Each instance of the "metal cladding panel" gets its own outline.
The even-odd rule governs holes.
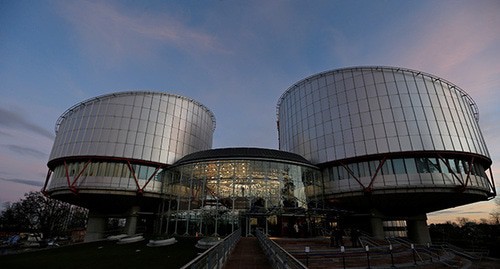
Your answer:
[[[279,140],[280,150],[289,151],[303,156],[314,164],[361,156],[396,152],[423,151],[448,151],[472,153],[490,157],[478,124],[478,113],[476,105],[467,93],[446,80],[422,72],[406,69],[387,67],[357,67],[330,71],[311,76],[295,84],[284,93],[278,103]]]
[[[211,111],[196,101],[180,96],[163,93],[151,92],[124,92],[106,95],[87,100],[71,108],[60,117],[56,125],[56,136],[49,161],[66,157],[81,156],[96,156],[135,159],[154,162],[171,164],[185,155],[202,150],[206,150],[212,147],[213,132],[215,128],[215,119]]]

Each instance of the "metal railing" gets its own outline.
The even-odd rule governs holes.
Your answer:
[[[222,268],[224,264],[228,259],[231,252],[234,248],[238,242],[241,237],[241,231],[242,230],[238,229],[226,237],[220,242],[213,246],[185,265],[180,269],[218,269]]]
[[[273,268],[286,269],[307,269],[307,266],[306,266],[298,260],[276,243],[267,237],[263,232],[258,229],[256,229],[255,233],[263,250],[271,264]]]

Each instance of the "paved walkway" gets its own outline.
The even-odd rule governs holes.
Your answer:
[[[236,246],[223,268],[226,269],[263,269],[272,268],[258,242],[258,239],[254,237],[242,237]]]

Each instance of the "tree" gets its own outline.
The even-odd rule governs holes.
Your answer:
[[[10,205],[6,205],[6,209],[0,213],[0,229],[6,231],[25,232],[42,233],[46,239],[58,235],[63,235],[69,230],[75,228],[81,228],[85,227],[88,210],[78,207],[53,199],[46,197],[40,192],[28,192],[21,200]]]
[[[494,211],[491,212],[490,215],[493,221],[493,224],[499,225],[500,223],[500,198],[498,195],[494,200],[496,205],[497,205]]]

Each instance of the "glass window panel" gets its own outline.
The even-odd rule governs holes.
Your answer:
[[[429,166],[429,164],[427,162],[427,158],[415,158],[415,162],[417,167],[417,172],[420,173],[430,173]]]
[[[453,172],[456,173],[460,173],[464,171],[462,165],[461,160],[455,159],[451,160],[450,159],[450,164]]]
[[[413,174],[417,173],[417,168],[415,164],[415,159],[411,158],[405,158],[404,161],[406,169],[408,174]]]
[[[449,166],[448,160],[439,158],[438,161],[440,169],[441,172],[444,173],[450,173],[449,169],[448,168],[448,164]]]
[[[395,174],[405,174],[406,172],[405,168],[404,161],[403,159],[393,159],[392,162]]]
[[[384,163],[381,169],[382,174],[385,175],[389,175],[394,174],[393,166],[392,165],[392,161],[391,159],[387,159]]]
[[[469,173],[469,165],[468,161],[464,160],[461,160],[460,163],[461,167],[461,171],[466,174]]]
[[[369,170],[370,170],[370,175],[374,175],[377,170],[378,167],[380,163],[379,161],[371,161],[367,162]]]
[[[338,169],[338,179],[341,180],[346,179],[346,175],[345,175],[347,172],[343,166],[339,166]]]
[[[480,164],[476,163],[476,170],[479,176],[480,175],[481,177],[488,178],[485,172],[485,168]]]
[[[428,163],[429,171],[432,173],[441,173],[441,170],[440,165],[437,159],[435,158],[429,158],[427,159]]]

